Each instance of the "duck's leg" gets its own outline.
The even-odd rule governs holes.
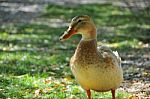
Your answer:
[[[86,91],[88,98],[89,99],[91,99],[91,94],[90,90],[91,89],[87,90]]]
[[[112,99],[116,99],[115,96],[115,89],[111,89],[112,97]]]

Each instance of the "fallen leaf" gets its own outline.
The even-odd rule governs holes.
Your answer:
[[[132,95],[128,98],[131,99],[141,99],[136,95]]]
[[[39,96],[41,92],[41,89],[37,89],[36,91],[35,89],[34,95],[35,93],[35,97]]]
[[[44,93],[49,93],[51,91],[55,89],[52,88],[46,88],[41,91]]]
[[[72,79],[70,75],[68,75],[63,79],[68,82],[72,81]]]

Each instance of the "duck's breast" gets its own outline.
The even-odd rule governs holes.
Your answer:
[[[81,86],[85,89],[92,89],[98,91],[107,91],[111,89],[116,88],[120,85],[123,79],[123,75],[122,70],[120,66],[113,61],[115,60],[110,58],[112,57],[107,58],[103,58],[103,56],[99,54],[99,53],[97,50],[96,41],[94,40],[92,41],[80,42],[80,44],[78,46],[74,55],[71,59],[70,63],[71,67],[71,69],[76,79]]]
[[[76,79],[81,86],[85,89],[92,89],[98,91],[107,91],[111,89],[119,87],[121,83],[123,80],[123,74],[122,69],[118,66],[119,67],[113,66],[110,68],[106,68],[108,67],[103,65],[103,66],[96,64],[98,65],[94,65],[82,66],[87,68],[81,68],[83,67],[78,64],[75,64],[71,66],[71,69]]]

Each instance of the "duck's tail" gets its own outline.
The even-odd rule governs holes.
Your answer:
[[[121,67],[121,58],[118,53],[117,51],[113,51],[113,52],[117,58],[119,64]]]

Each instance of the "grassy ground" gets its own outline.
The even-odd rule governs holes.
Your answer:
[[[34,98],[55,99],[78,99],[80,96],[80,99],[85,99],[86,95],[84,91],[76,82],[70,70],[69,65],[69,60],[75,49],[79,41],[80,36],[74,36],[69,40],[65,42],[61,42],[58,40],[60,35],[64,32],[67,27],[63,25],[54,27],[51,23],[51,19],[55,20],[58,19],[63,21],[63,23],[68,23],[73,16],[84,14],[90,15],[94,20],[98,28],[98,39],[99,43],[103,43],[113,48],[111,49],[118,49],[122,56],[124,52],[125,53],[131,50],[137,51],[142,50],[142,52],[145,52],[144,48],[149,41],[148,35],[148,31],[150,31],[150,20],[148,20],[148,17],[142,15],[142,11],[137,17],[127,9],[121,9],[117,7],[110,4],[88,4],[84,5],[78,5],[70,7],[71,6],[47,5],[42,15],[36,20],[44,20],[39,24],[35,22],[27,24],[14,24],[2,26],[0,28],[0,98],[4,98],[20,99],[25,98],[30,99]],[[99,96],[105,99],[109,99],[111,96],[110,92],[104,93],[99,93],[92,91],[92,95],[93,99],[98,99]],[[127,98],[130,93],[126,93],[125,91],[117,91],[117,99]],[[125,70],[125,74],[130,73],[126,70]],[[43,23],[49,22],[49,24],[45,24]],[[127,79],[127,76],[124,77]],[[129,68],[124,68],[125,69]]]

